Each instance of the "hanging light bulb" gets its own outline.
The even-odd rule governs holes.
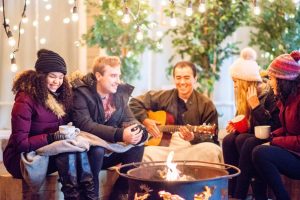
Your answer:
[[[198,8],[198,10],[200,13],[204,13],[206,11],[206,7],[205,2],[204,0],[201,0],[200,4]]]
[[[27,0],[25,1],[26,5],[30,5],[31,1],[29,0]]]
[[[23,23],[27,23],[28,21],[28,19],[25,13],[24,13],[22,17],[22,21]]]
[[[9,29],[7,32],[8,40],[9,47],[10,45],[11,47],[15,46],[16,42],[11,31]]]
[[[161,0],[161,4],[162,6],[166,6],[167,5],[167,1],[165,0]]]
[[[13,52],[10,56],[11,62],[11,70],[12,72],[16,72],[18,69],[18,65],[17,67],[15,56]]]
[[[125,11],[122,19],[122,22],[126,24],[130,23],[131,19],[130,18],[129,11],[128,7],[125,7]]]
[[[38,26],[38,21],[36,20],[34,20],[32,24],[35,28],[36,27]]]
[[[259,6],[255,6],[254,9],[254,13],[255,15],[259,15],[261,11],[260,10]]]
[[[254,13],[255,15],[259,15],[260,13],[260,9],[258,5],[257,6],[257,2],[258,1],[254,0]]]
[[[47,9],[45,10],[49,10],[53,7],[52,6],[49,2],[48,4],[46,4],[45,8]]]
[[[136,39],[140,41],[143,40],[143,33],[140,28],[140,26],[137,27]]]
[[[173,27],[177,26],[177,19],[175,18],[175,14],[172,12],[171,14],[170,25]]]
[[[192,16],[193,12],[192,6],[192,2],[190,1],[189,0],[188,7],[186,9],[186,13],[185,11],[186,16]]]
[[[44,19],[46,22],[50,20],[50,16],[48,15],[44,17]]]
[[[78,11],[77,12],[77,7],[75,4],[72,10],[72,17],[71,17],[73,22],[77,22],[79,18]]]

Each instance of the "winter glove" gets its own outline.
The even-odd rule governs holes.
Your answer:
[[[148,132],[145,126],[141,125],[139,125],[135,127],[132,129],[136,129],[134,130],[138,129],[142,131],[142,136],[140,142],[139,142],[135,145],[138,145],[144,142],[148,139]]]
[[[62,140],[66,139],[66,135],[61,133],[58,131],[57,132],[48,134],[47,138],[48,144],[49,144],[55,141]]]

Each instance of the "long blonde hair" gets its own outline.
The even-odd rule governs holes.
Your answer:
[[[238,89],[235,89],[235,95],[236,113],[238,115],[245,115],[248,119],[249,121],[250,117],[250,107],[247,102],[247,91],[250,86],[254,86],[256,89],[258,85],[258,82],[256,81],[248,81],[237,79],[235,80],[236,88]]]

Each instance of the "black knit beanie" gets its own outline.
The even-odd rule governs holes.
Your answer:
[[[64,75],[67,73],[66,66],[64,59],[58,54],[52,51],[45,49],[41,49],[37,52],[37,56],[38,58],[35,64],[35,68],[37,72],[47,73],[52,72],[60,72],[64,74]]]

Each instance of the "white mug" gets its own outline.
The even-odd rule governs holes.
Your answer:
[[[66,125],[62,125],[60,126],[59,127],[59,131],[61,134],[65,134],[66,135],[66,139],[73,139],[80,133],[80,129],[75,127],[76,126]]]
[[[260,139],[266,139],[270,137],[271,127],[272,126],[265,125],[263,126],[255,126],[254,128],[255,136]]]

